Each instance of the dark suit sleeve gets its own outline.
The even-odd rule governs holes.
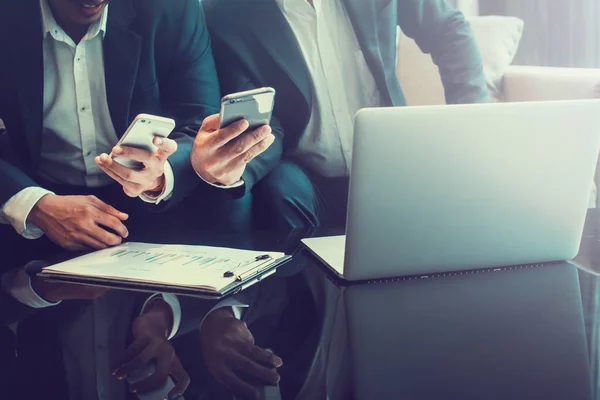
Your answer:
[[[398,0],[398,19],[400,27],[407,36],[413,38],[423,52],[431,55],[434,62],[438,66],[445,90],[446,101],[450,104],[487,102],[489,98],[483,70],[483,61],[469,24],[462,13],[453,7],[445,0]]]
[[[0,158],[0,207],[6,203],[12,197],[27,187],[35,187],[39,186],[24,172],[20,169]]]
[[[23,319],[36,311],[36,309],[27,306],[19,302],[9,295],[3,292],[0,292],[0,325],[5,326],[13,323]]]
[[[225,94],[229,94],[258,88],[257,80],[243,68],[238,56],[233,52],[228,44],[215,32],[212,36],[213,50],[219,77],[221,93]],[[250,192],[254,185],[269,173],[281,160],[283,148],[283,128],[274,116],[271,121],[271,125],[275,140],[273,144],[264,152],[251,161],[247,166],[242,178],[245,184],[245,192]]]
[[[173,194],[169,204],[176,203],[187,196],[200,184],[205,184],[196,174],[191,166],[189,158],[194,139],[204,119],[208,116],[219,112],[220,92],[210,41],[202,8],[197,0],[187,0],[175,18],[179,27],[178,36],[163,42],[169,47],[171,62],[167,77],[160,82],[161,98],[165,112],[177,121],[178,125],[170,137],[178,142],[178,151],[169,158],[175,177],[175,184]]]

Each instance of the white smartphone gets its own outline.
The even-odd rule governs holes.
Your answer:
[[[171,377],[168,377],[164,384],[151,392],[141,393],[135,393],[140,400],[167,400],[169,392],[175,387],[174,383]],[[139,382],[151,376],[156,371],[156,364],[152,362],[128,375],[127,382],[131,385]],[[183,400],[183,396],[179,398]]]
[[[244,119],[249,122],[249,126],[248,130],[252,130],[264,125],[269,124],[272,116],[275,98],[275,88],[267,87],[227,95],[221,99],[220,122],[220,127],[223,128],[237,121]]]
[[[154,152],[156,148],[153,143],[154,136],[168,137],[175,127],[175,121],[172,119],[145,114],[139,114],[132,122],[125,133],[116,145],[133,147]],[[139,169],[143,168],[142,163],[123,157],[117,156],[111,153],[111,157],[117,162],[131,169]]]

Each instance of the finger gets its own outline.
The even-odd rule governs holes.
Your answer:
[[[112,374],[121,379],[125,378],[125,376],[119,373],[121,371],[121,367],[129,362],[139,355],[146,347],[148,343],[147,339],[138,339],[130,345],[120,358],[113,364],[112,369]]]
[[[266,368],[254,361],[238,354],[232,361],[234,366],[235,372],[242,375],[254,378],[265,384],[273,386],[277,385],[280,381],[280,377],[278,373],[270,369]]]
[[[135,183],[139,182],[142,178],[141,177],[142,172],[131,169],[126,167],[119,163],[115,161],[106,154],[102,154],[101,156],[97,157],[101,164],[102,169],[105,171],[111,171],[124,181],[128,182]]]
[[[224,128],[220,129],[214,137],[214,141],[216,146],[223,146],[243,133],[247,130],[249,125],[246,120],[242,120],[234,123]]]
[[[221,383],[228,388],[237,394],[245,398],[258,400],[260,396],[258,390],[249,384],[245,382],[232,372],[228,371],[223,374],[220,384]]]
[[[240,155],[246,152],[251,149],[255,145],[264,141],[270,135],[272,131],[270,126],[266,125],[249,132],[238,139],[227,144],[223,149],[223,151],[232,156]]]
[[[220,114],[213,114],[204,119],[204,120],[200,129],[198,133],[203,132],[213,132],[219,129],[220,118]]]
[[[100,225],[104,227],[109,228],[116,232],[123,238],[127,238],[129,235],[128,229],[126,227],[120,220],[116,218],[111,215],[100,213],[96,219],[96,222]]]
[[[115,173],[111,170],[106,167],[105,165],[100,162],[98,158],[96,160],[97,165],[109,176],[113,179],[123,187],[124,187],[130,183],[126,181],[120,177]]]
[[[275,368],[280,368],[283,364],[283,360],[271,352],[254,345],[251,345],[246,347],[242,350],[242,354],[258,363],[271,366]]]
[[[274,135],[269,134],[266,138],[256,144],[248,150],[242,154],[237,157],[233,162],[233,168],[238,168],[242,166],[251,162],[255,158],[264,152],[273,144],[275,139]]]
[[[104,249],[108,247],[104,242],[100,241],[93,237],[84,233],[74,235],[74,239],[84,247],[80,249],[76,249],[75,247],[71,247],[70,250],[87,250],[91,249],[96,250],[100,250]]]
[[[123,221],[127,220],[129,216],[125,213],[121,212],[117,210],[113,207],[107,204],[95,196],[89,196],[89,198],[92,202],[96,208],[118,219]]]
[[[130,361],[121,366],[119,370],[120,374],[124,374],[125,378],[129,374],[140,369],[146,365],[152,360],[156,358],[155,353],[153,348],[147,346],[144,350],[136,356]]]
[[[173,400],[183,396],[183,395],[188,388],[191,382],[190,377],[183,367],[178,357],[174,357],[171,370],[171,374],[174,379],[176,383],[175,387],[169,392],[169,400]]]
[[[150,151],[145,150],[127,146],[115,146],[112,151],[112,153],[118,156],[127,158],[136,161],[144,163],[150,162],[154,158],[154,153]]]
[[[133,359],[139,355],[146,347],[148,342],[146,339],[140,339],[131,344],[113,366],[112,369],[112,375],[114,375],[119,379],[123,379],[126,377],[121,372],[121,368],[128,363]]]
[[[157,159],[163,162],[167,160],[170,156],[176,152],[178,147],[177,143],[173,140],[168,138],[163,138],[158,136],[154,136],[153,142],[158,148],[156,154]]]
[[[138,196],[141,191],[138,185],[128,181],[122,178],[118,175],[101,164],[97,160],[97,163],[102,170],[109,176],[122,186],[123,190],[128,196],[133,198]]]
[[[135,384],[130,387],[131,392],[138,393],[145,393],[155,389],[163,385],[169,376],[169,373],[174,356],[172,352],[170,357],[161,357],[157,358],[157,366],[155,371],[152,375],[145,379]],[[135,372],[135,369],[131,370]]]
[[[109,232],[98,225],[94,224],[90,227],[84,228],[84,233],[87,233],[87,235],[105,245],[104,248],[108,246],[114,246],[118,245],[122,243],[122,238],[114,234]],[[96,215],[95,221],[99,219]]]
[[[56,244],[62,248],[69,251],[76,252],[88,252],[95,249],[88,245],[83,242],[84,235],[80,234],[75,234],[70,238],[65,239],[61,238],[49,238],[52,242]]]

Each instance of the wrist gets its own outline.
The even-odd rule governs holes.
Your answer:
[[[168,338],[174,323],[174,318],[172,308],[163,299],[157,298],[149,304],[145,312],[139,317],[145,321],[146,329],[150,329],[157,334],[165,334],[163,335]]]
[[[40,198],[37,202],[33,207],[27,217],[27,222],[30,222],[38,226],[45,213],[43,210],[48,201],[52,201],[50,200],[57,195],[51,194],[47,194]]]
[[[154,183],[153,187],[145,191],[147,193],[151,195],[155,194],[154,195],[162,193],[165,187],[165,175],[164,173],[161,177],[157,178],[156,182]]]
[[[57,303],[61,301],[59,294],[56,289],[58,289],[58,285],[55,285],[37,278],[31,278],[31,287],[36,294],[40,297],[47,302],[52,303]]]
[[[211,322],[217,322],[225,320],[233,319],[237,319],[234,312],[232,307],[223,307],[212,311],[206,316],[205,320],[209,326]]]

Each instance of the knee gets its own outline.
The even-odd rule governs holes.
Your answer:
[[[255,213],[266,218],[275,218],[279,222],[278,227],[293,228],[292,229],[318,226],[317,213],[317,198],[315,190],[309,176],[296,164],[288,162],[282,163],[253,188],[254,206]]]

